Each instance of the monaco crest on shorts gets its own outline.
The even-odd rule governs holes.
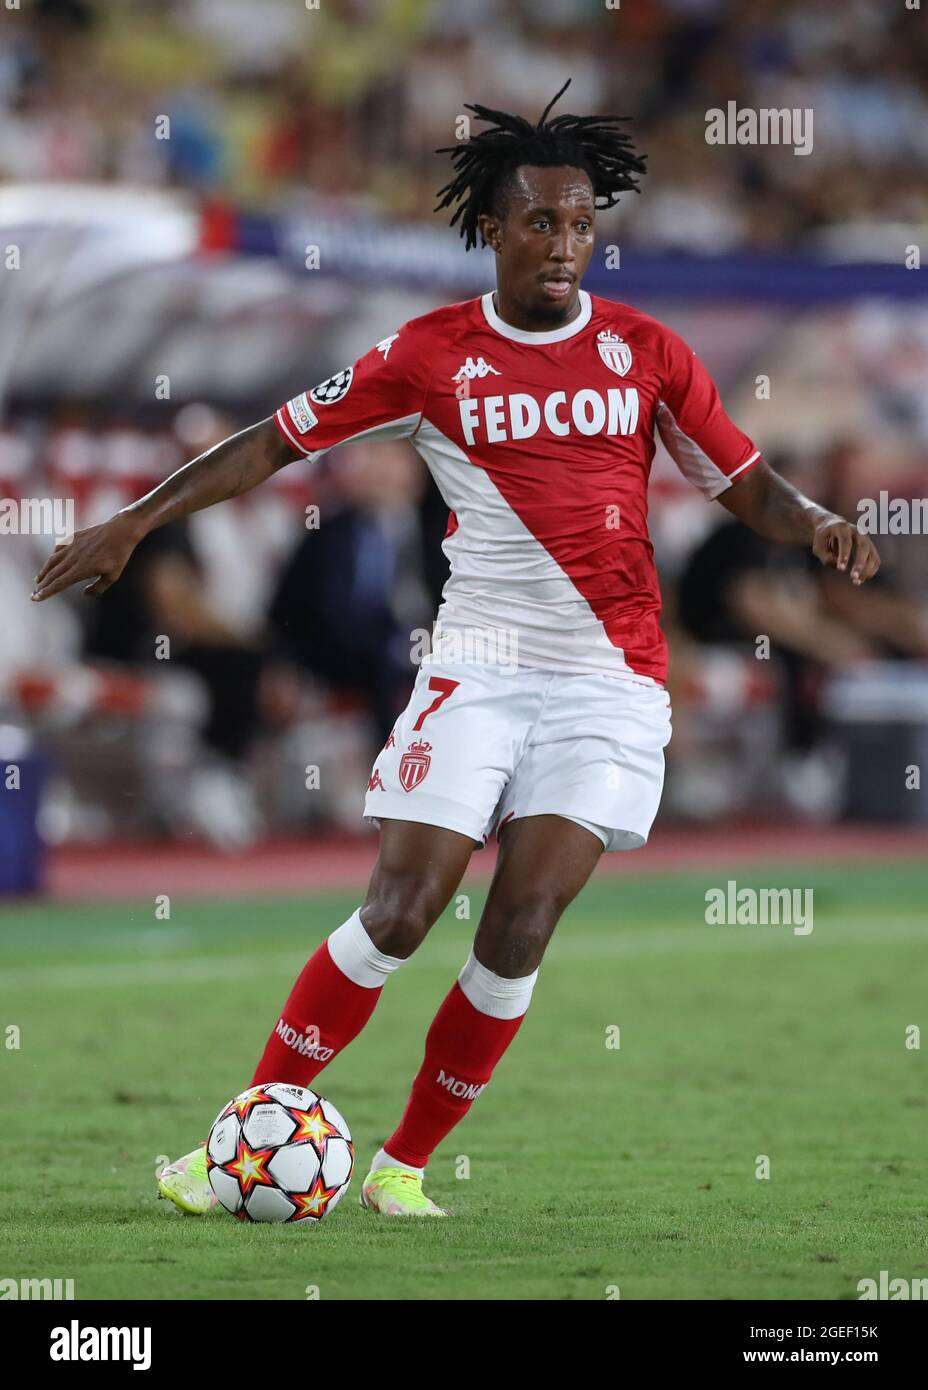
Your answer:
[[[432,745],[422,740],[411,744],[400,760],[399,769],[399,778],[404,790],[409,793],[416,788],[424,779],[428,772],[431,760],[430,756]]]
[[[630,369],[632,362],[632,354],[630,348],[619,335],[607,331],[603,331],[597,334],[597,347],[603,361],[608,368],[618,375],[624,377]]]

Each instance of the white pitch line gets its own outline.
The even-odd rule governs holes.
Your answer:
[[[834,922],[817,926],[809,936],[797,937],[789,926],[716,926],[625,928],[610,936],[604,932],[572,932],[568,923],[554,939],[548,957],[550,965],[665,955],[699,955],[756,949],[779,949],[806,952],[819,946],[905,944],[928,941],[924,917],[916,912],[866,920]],[[135,987],[140,985],[167,986],[241,980],[278,975],[287,980],[302,967],[306,953],[294,952],[228,957],[173,955],[156,959],[0,968],[0,987],[3,991],[19,989],[86,989]],[[411,968],[440,966],[454,969],[463,963],[470,936],[441,939],[440,923],[420,954],[412,959]]]
[[[70,989],[119,988],[142,985],[178,985],[216,981],[230,981],[299,968],[301,963],[298,953],[274,956],[212,957],[173,956],[160,960],[78,963],[62,966],[16,968],[0,971],[0,986],[13,988]]]
[[[875,947],[883,943],[906,944],[918,942],[928,943],[928,928],[922,913],[896,914],[880,920],[832,922],[816,926],[807,935],[797,936],[790,925],[747,926],[712,926],[636,928],[618,932],[613,936],[585,933],[572,937],[568,926],[560,940],[555,933],[550,956],[573,960],[617,959],[669,954],[706,954],[755,949],[786,949],[805,950],[849,944]]]

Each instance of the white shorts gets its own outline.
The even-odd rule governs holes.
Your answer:
[[[374,764],[363,811],[367,820],[401,819],[449,828],[485,844],[491,832],[510,819],[545,814],[560,815],[584,825],[600,837],[606,850],[635,849],[645,844],[660,803],[664,769],[663,750],[671,737],[670,700],[664,687],[605,675],[567,673],[524,667],[509,671],[490,665],[435,662],[422,665],[409,703]]]

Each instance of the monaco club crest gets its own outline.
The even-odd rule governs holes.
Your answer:
[[[406,792],[411,792],[423,781],[428,772],[431,760],[430,755],[432,747],[428,742],[420,741],[411,744],[400,760],[399,771],[400,782]]]
[[[630,369],[632,362],[632,356],[631,349],[619,335],[607,331],[603,331],[597,334],[597,344],[599,353],[606,366],[618,375],[624,377]]]

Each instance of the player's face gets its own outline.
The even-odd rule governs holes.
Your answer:
[[[497,255],[497,293],[500,315],[514,326],[528,329],[559,325],[570,321],[579,311],[578,288],[591,258],[594,242],[595,212],[593,189],[589,177],[582,169],[570,167],[547,168],[527,165],[516,170],[504,217],[496,218],[484,214],[479,220],[484,239]]]

